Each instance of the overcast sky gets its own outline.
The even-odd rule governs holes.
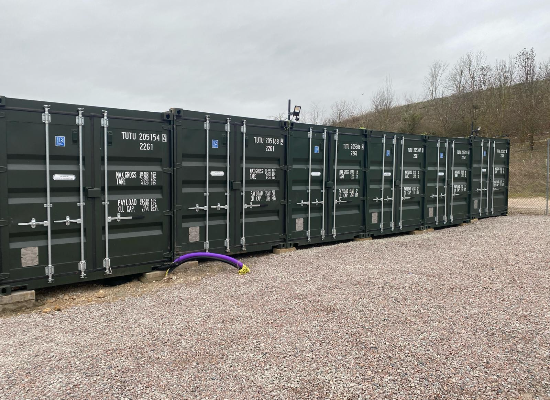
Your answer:
[[[373,1],[228,0],[222,1],[76,1],[16,1],[0,0],[0,95],[13,97],[163,112],[170,107],[263,118],[285,111],[288,97],[305,109],[314,101],[327,108],[336,100],[355,100],[368,107],[373,94],[389,76],[400,99],[406,94],[420,97],[423,93],[423,80],[431,63],[438,59],[452,64],[467,52],[485,51],[489,62],[514,55],[524,47],[535,48],[538,60],[550,59],[550,0],[450,1]]]

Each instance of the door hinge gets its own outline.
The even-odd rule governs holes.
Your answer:
[[[9,224],[7,220],[0,219],[0,227],[4,227],[9,225],[7,224]]]
[[[9,273],[0,273],[0,281],[3,280],[7,279],[9,277]]]
[[[165,252],[167,253],[163,253],[163,257],[165,258],[172,259],[173,257],[173,253],[171,252]]]
[[[167,174],[171,174],[173,173],[173,169],[171,168],[163,168],[163,172]]]
[[[170,210],[166,211],[165,212],[164,210],[163,215],[168,216],[173,216],[173,212]]]
[[[0,118],[4,118],[5,116],[5,112],[0,112]]]
[[[281,169],[285,171],[289,171],[291,168],[290,166],[286,165],[282,166],[280,166],[280,170]]]
[[[4,173],[7,172],[7,167],[1,166],[0,167],[0,173]]]
[[[280,204],[282,205],[286,205],[287,203],[287,201],[285,200],[281,200]]]

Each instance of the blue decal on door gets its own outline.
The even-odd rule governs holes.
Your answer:
[[[55,146],[60,147],[65,147],[65,136],[55,136]]]
[[[218,146],[218,140],[212,140],[212,148],[216,148],[217,150]]]
[[[444,157],[444,153],[440,153],[440,158],[443,159]]]
[[[386,156],[388,156],[389,158],[390,154],[390,150],[386,150]]]
[[[483,151],[483,155],[484,157],[488,154],[487,153],[486,151]]]
[[[319,153],[319,146],[314,146],[314,153],[317,153],[315,154]]]

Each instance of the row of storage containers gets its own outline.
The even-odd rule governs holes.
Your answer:
[[[509,141],[504,139],[470,138],[445,138],[244,118],[174,109],[164,113],[133,111],[62,104],[45,105],[41,102],[0,97],[0,293],[7,294],[18,288],[32,288],[145,272],[170,263],[177,255],[198,251],[232,254],[390,234],[428,228],[454,225],[474,219],[507,214]]]

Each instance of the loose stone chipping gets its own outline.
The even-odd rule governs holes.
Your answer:
[[[117,301],[73,307],[60,312],[27,314],[0,320],[0,398],[135,399],[272,399],[366,399],[371,398],[406,399],[548,399],[550,395],[550,218],[538,217],[503,217],[417,236],[407,235],[303,249],[287,254],[247,256],[243,260],[252,270],[251,274],[223,273],[193,284],[170,284],[161,290]]]

